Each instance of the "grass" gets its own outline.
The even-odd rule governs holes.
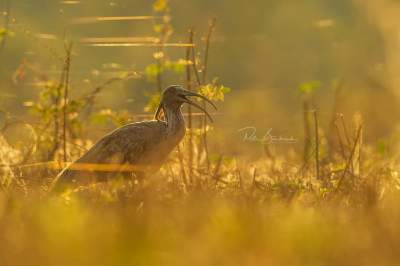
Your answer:
[[[139,205],[134,197],[116,201],[103,197],[101,202],[84,200],[73,197],[66,202],[60,199],[32,200],[27,198],[2,196],[0,202],[0,238],[2,245],[0,252],[1,265],[53,265],[274,265],[397,265],[399,258],[399,235],[400,209],[398,205],[398,193],[388,196],[373,207],[342,206],[338,201],[328,201],[310,202],[306,194],[293,199],[289,202],[278,198],[267,199],[245,197],[239,193],[223,195],[217,191],[196,190],[184,195],[173,195],[177,191],[169,192],[157,190],[147,194],[143,203]]]
[[[342,168],[336,176],[329,170],[329,164],[320,165],[321,178],[317,180],[314,167],[299,175],[300,166],[290,168],[278,159],[273,162],[268,159],[246,164],[244,159],[212,161],[211,172],[196,171],[187,187],[183,183],[178,155],[174,153],[158,174],[152,177],[143,185],[118,181],[87,187],[63,197],[46,197],[46,179],[42,184],[30,185],[22,181],[29,177],[18,178],[0,194],[0,265],[59,265],[398,265],[399,259],[400,228],[399,183],[397,172],[388,168],[374,168],[384,162],[374,161],[369,172],[373,175],[363,177],[353,176],[349,170],[338,189],[338,182],[347,167]]]

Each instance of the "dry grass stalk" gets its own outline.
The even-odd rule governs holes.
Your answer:
[[[66,51],[66,62],[65,77],[64,92],[63,113],[63,162],[67,162],[67,138],[68,116],[68,112],[69,90],[70,70],[71,60],[71,56],[73,44],[71,43],[70,43],[65,47]]]
[[[337,192],[341,187],[343,181],[352,164],[353,159],[356,149],[357,145],[358,145],[362,130],[362,125],[360,125],[357,131],[356,139],[355,140],[349,157],[344,170],[340,178],[339,179],[336,189]]]
[[[319,153],[319,141],[318,118],[316,109],[313,113],[314,115],[315,133],[315,153],[316,171],[316,175],[317,179],[320,179],[320,170]]]
[[[190,105],[188,105],[188,127],[189,131],[188,138],[188,157],[189,177],[188,179],[190,183],[191,182],[193,178],[193,134],[192,113],[192,109]],[[186,62],[189,62],[186,66],[186,88],[191,91],[192,89],[192,82],[191,67],[189,63],[191,59],[191,54],[193,50],[191,46],[186,49]],[[189,29],[189,32],[188,43],[194,44],[193,37],[194,39],[194,34],[193,29]]]
[[[206,84],[207,80],[208,63],[209,59],[209,54],[211,38],[213,33],[215,29],[216,22],[216,18],[212,18],[209,23],[208,32],[206,38],[206,44],[204,54],[202,73],[202,84]],[[210,166],[209,153],[207,137],[207,117],[205,116],[203,117],[202,126],[202,132],[203,148],[205,152],[206,159],[207,169],[209,172]],[[207,111],[207,107],[205,103],[203,103],[203,108]]]

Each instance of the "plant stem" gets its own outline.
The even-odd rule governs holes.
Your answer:
[[[5,34],[0,44],[0,52],[4,49],[7,39],[9,32],[10,19],[11,5],[11,0],[5,0],[5,15],[4,24]]]
[[[360,125],[358,131],[357,130],[357,135],[352,148],[351,153],[349,157],[342,175],[339,180],[336,189],[337,192],[340,188],[344,178],[349,169],[351,164],[352,164],[353,157],[359,140],[361,136],[362,126],[363,125]]]
[[[304,133],[304,142],[303,159],[303,163],[304,167],[307,167],[308,161],[309,152],[310,148],[310,131],[309,112],[309,103],[308,99],[303,99],[303,113]]]
[[[67,56],[66,59],[66,72],[64,90],[63,114],[63,161],[67,163],[67,135],[68,111],[67,106],[68,108],[69,87],[70,70],[71,56],[72,47],[72,43],[70,43],[66,49]]]
[[[208,60],[209,55],[210,43],[212,35],[213,31],[214,33],[216,22],[216,18],[212,18],[209,23],[208,32],[206,38],[206,43],[204,55],[204,60],[202,72],[202,83],[205,84],[207,79]]]
[[[347,128],[346,124],[344,120],[344,115],[342,114],[341,113],[340,117],[344,133],[347,144],[347,147],[350,153],[350,151],[351,143]],[[353,173],[354,171],[353,166],[351,163],[350,168]]]
[[[192,110],[190,105],[188,105],[188,120],[189,138],[188,153],[188,157],[189,163],[188,161],[189,171],[189,178],[187,179],[191,180],[192,179],[193,171],[193,140],[192,119]],[[191,57],[192,47],[188,47],[186,50],[186,63],[187,61],[186,70],[186,87],[190,92],[192,89],[192,84],[191,67],[189,63],[191,59]],[[193,44],[193,40],[194,34],[192,27],[189,30],[189,38],[188,42],[189,44]]]
[[[334,125],[335,127],[338,140],[340,147],[341,154],[344,160],[346,160],[346,155],[344,145],[340,134],[340,130],[338,125],[336,121],[335,121]]]
[[[339,107],[341,92],[343,88],[344,84],[344,80],[342,77],[334,89],[334,95],[332,112],[331,117],[329,124],[329,128],[328,145],[329,148],[328,151],[329,158],[332,159],[335,151],[335,139],[334,135],[335,127],[337,127],[336,123],[337,119],[337,115]]]
[[[316,174],[318,181],[320,178],[320,172],[319,155],[319,140],[318,119],[317,112],[315,109],[313,113],[314,115],[315,133],[315,154],[316,170]]]
[[[216,22],[216,18],[212,18],[209,23],[208,32],[206,38],[206,44],[204,54],[202,74],[202,84],[205,84],[207,81],[208,57],[209,58],[210,43],[212,35],[214,31]],[[205,152],[206,158],[207,168],[208,172],[210,168],[209,151],[208,149],[207,132],[207,118],[205,115],[203,118],[202,129],[203,135],[202,133],[203,147]],[[203,103],[203,107],[206,111],[207,110],[207,106],[204,101]]]
[[[61,95],[64,84],[66,71],[67,61],[67,56],[64,60],[64,62],[59,82],[56,88],[55,95],[52,99],[54,107],[53,121],[54,125],[53,141],[53,145],[48,154],[47,155],[47,160],[51,160],[54,159],[54,156],[59,147],[60,143],[59,144],[60,116],[59,118],[60,112],[60,103],[62,95]]]

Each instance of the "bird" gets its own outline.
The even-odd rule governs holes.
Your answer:
[[[180,85],[170,85],[162,92],[160,103],[155,113],[153,120],[131,123],[118,128],[107,134],[99,140],[85,153],[78,159],[62,170],[53,181],[49,190],[53,193],[63,193],[79,185],[87,185],[93,183],[107,181],[115,177],[122,176],[126,178],[134,175],[138,179],[144,179],[148,173],[153,173],[157,172],[173,149],[180,143],[184,136],[186,131],[184,118],[181,109],[184,103],[191,105],[203,111],[210,121],[213,121],[211,115],[202,107],[187,97],[198,97],[217,109],[213,102],[204,96],[195,92],[186,89]]]

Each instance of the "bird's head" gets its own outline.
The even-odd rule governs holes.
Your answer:
[[[199,109],[203,111],[211,121],[213,121],[209,113],[205,109],[189,99],[188,97],[196,97],[200,98],[204,100],[217,109],[215,105],[208,99],[202,95],[185,89],[179,85],[173,85],[166,88],[163,93],[161,97],[161,101],[159,106],[155,114],[155,119],[160,121],[161,110],[168,108],[179,109],[183,103],[187,103],[194,106]]]

